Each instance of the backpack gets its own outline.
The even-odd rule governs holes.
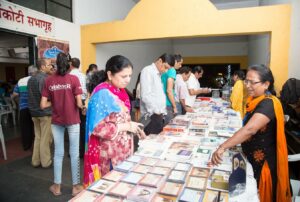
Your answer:
[[[280,99],[282,103],[287,104],[296,104],[300,98],[300,79],[290,78],[285,83],[282,88],[282,90],[280,94]]]

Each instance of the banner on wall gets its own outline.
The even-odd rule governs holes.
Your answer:
[[[0,0],[0,28],[2,28],[16,31],[30,34],[34,35],[54,37],[55,35],[55,18],[45,14],[17,5],[4,0]]]
[[[69,53],[69,42],[67,41],[58,40],[40,37],[38,37],[37,40],[38,54],[38,58],[46,58],[51,59],[52,62],[55,63],[57,54],[61,52],[66,53],[66,54]]]

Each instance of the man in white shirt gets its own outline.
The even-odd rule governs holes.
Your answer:
[[[189,78],[191,74],[191,68],[187,66],[180,67],[179,74],[176,75],[175,88],[175,100],[178,112],[178,114],[185,114],[185,112],[193,112],[192,108],[187,107],[185,101],[189,95],[189,94],[186,82]]]
[[[147,135],[152,134],[157,134],[161,132],[163,128],[164,124],[164,115],[166,115],[166,96],[164,92],[161,78],[161,74],[171,67],[175,65],[175,60],[173,55],[165,53],[161,56],[153,63],[151,65],[144,67],[141,73],[140,83],[141,87],[141,118],[140,122],[145,125],[145,132]]]
[[[200,88],[200,84],[198,80],[198,79],[202,77],[204,72],[202,67],[200,66],[195,66],[192,71],[192,73],[187,82],[188,92],[189,90],[189,95],[185,101],[186,106],[191,107],[193,107],[197,95],[202,94],[210,93],[210,89],[208,88]]]
[[[86,80],[86,75],[82,73],[79,69],[80,65],[80,60],[77,58],[72,58],[70,62],[70,74],[74,75],[79,79],[81,86],[83,94],[81,95],[83,106],[85,103],[85,101],[87,97]],[[86,116],[82,114],[82,112],[81,110],[80,117],[80,122],[81,120],[80,127],[80,158],[83,158],[84,154],[85,134],[85,132]]]

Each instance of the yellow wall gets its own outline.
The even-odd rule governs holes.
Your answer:
[[[96,63],[96,48],[95,44],[101,43],[150,39],[186,37],[200,37],[238,35],[246,35],[262,33],[269,33],[271,37],[271,41],[270,48],[271,52],[270,57],[270,66],[275,77],[275,85],[276,89],[280,88],[288,77],[288,55],[290,35],[290,14],[291,10],[289,5],[280,5],[237,9],[217,10],[209,0],[141,0],[131,11],[124,21],[118,21],[81,26],[82,67],[87,67],[89,63]]]

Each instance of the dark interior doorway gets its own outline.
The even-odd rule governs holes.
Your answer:
[[[203,77],[199,79],[199,80],[201,87],[218,88],[220,88],[220,86],[218,86],[218,81],[217,83],[216,78],[222,74],[225,80],[227,77],[227,69],[228,65],[231,65],[231,77],[233,73],[233,72],[240,69],[240,64],[184,64],[191,67],[192,68],[198,65],[202,66],[204,71]]]

